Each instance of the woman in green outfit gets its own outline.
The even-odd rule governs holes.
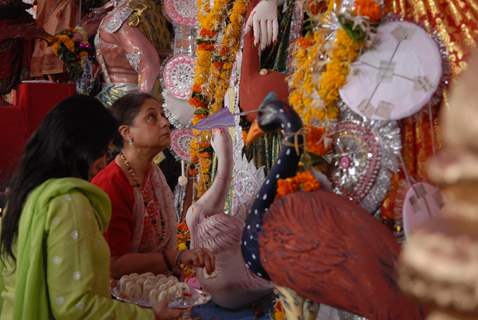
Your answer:
[[[0,319],[37,319],[42,320],[59,319],[174,319],[181,315],[181,311],[168,309],[166,300],[150,310],[111,299],[109,283],[110,267],[110,251],[102,235],[111,217],[111,204],[105,193],[87,181],[104,161],[104,156],[116,130],[115,120],[97,99],[86,96],[73,96],[63,101],[50,112],[29,141],[17,172],[10,186],[7,198],[8,207],[2,221],[2,229],[0,237],[1,305]]]

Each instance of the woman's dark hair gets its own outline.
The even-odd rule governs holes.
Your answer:
[[[134,119],[140,111],[143,104],[149,99],[156,99],[151,95],[147,93],[129,93],[115,101],[110,108],[111,112],[118,123],[118,125],[131,125]],[[115,137],[114,142],[115,146],[120,149],[123,147],[123,140],[120,134],[118,132]]]
[[[76,177],[88,180],[90,165],[106,153],[109,144],[113,138],[117,128],[116,121],[107,109],[96,99],[90,96],[76,95],[64,100],[52,109],[28,141],[19,165],[12,179],[9,184],[6,213],[3,218],[0,240],[0,252],[2,260],[8,255],[15,259],[13,251],[13,244],[18,233],[19,222],[24,203],[32,190],[50,178]]]

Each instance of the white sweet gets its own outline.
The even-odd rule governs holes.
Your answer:
[[[165,277],[162,278],[158,280],[157,281],[157,285],[167,284],[165,283],[169,280]]]
[[[134,282],[128,282],[126,285],[126,287],[124,293],[126,296],[127,297],[131,299],[138,299],[142,297],[142,287],[138,284]]]
[[[152,273],[150,272],[146,272],[148,273],[141,274],[141,277],[147,278],[154,277],[156,276]]]
[[[174,285],[175,284],[174,280],[168,280],[165,285],[166,285],[167,289],[168,288]]]
[[[163,299],[167,299],[170,301],[180,297],[185,293],[190,293],[190,289],[187,284],[180,282],[175,276],[156,275],[149,273],[139,275],[137,274],[132,274],[121,277],[118,283],[118,287],[121,295],[133,300],[138,300],[149,301],[151,305],[157,304]]]
[[[167,279],[169,280],[167,281],[173,281],[173,283],[177,283],[178,281],[178,279],[177,278],[173,276],[169,276]]]
[[[163,279],[164,279],[168,278],[166,276],[162,274],[159,274],[155,276],[156,280],[159,281]]]
[[[125,291],[126,285],[130,281],[128,276],[124,276],[122,277],[121,277],[118,283],[118,284],[120,291]]]
[[[154,290],[156,290],[156,284],[154,280],[149,279],[145,281],[143,285],[143,300],[147,300],[150,299],[150,293]]]
[[[170,301],[176,298],[177,298],[177,288],[176,286],[172,286],[168,288],[167,292],[168,300]]]
[[[160,291],[158,289],[154,288],[149,293],[149,301],[151,305],[158,303],[159,299],[158,301]]]
[[[166,291],[168,288],[167,284],[163,284],[158,287],[157,288],[161,291]]]

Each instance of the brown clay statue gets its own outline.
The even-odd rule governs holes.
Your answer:
[[[262,104],[257,115],[259,126],[265,131],[283,129],[285,138],[278,160],[261,188],[247,218],[242,237],[242,252],[248,268],[258,276],[273,282],[284,297],[290,297],[283,303],[289,319],[314,319],[318,308],[310,302],[329,305],[374,320],[422,319],[423,315],[418,305],[414,303],[400,292],[397,282],[395,268],[399,252],[399,246],[388,229],[377,221],[366,211],[351,201],[330,192],[322,191],[293,193],[273,202],[276,194],[277,180],[295,175],[302,150],[302,137],[295,134],[302,128],[302,122],[293,109],[281,102],[274,95],[269,95]]]

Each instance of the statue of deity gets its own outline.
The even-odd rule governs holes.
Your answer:
[[[49,34],[53,35],[65,29],[73,28],[79,21],[79,13],[77,1],[71,0],[39,0],[34,2],[36,5],[36,21],[37,25],[45,30]],[[65,72],[64,64],[54,53],[48,43],[42,40],[36,40],[31,62],[31,76],[36,77],[41,77],[44,75],[56,75]]]
[[[280,100],[287,101],[288,93],[288,88],[286,80],[290,44],[301,34],[303,19],[303,6],[301,1],[291,0],[254,0],[249,2],[248,17],[246,24],[241,75],[240,100],[242,109],[246,111],[256,109],[266,94],[271,91],[276,92]],[[249,120],[253,120],[256,115],[252,113],[248,115]]]
[[[110,106],[116,99],[128,93],[136,91],[147,92],[159,97],[159,83],[158,78],[160,71],[160,60],[170,52],[170,32],[166,20],[161,12],[161,7],[152,0],[116,0],[111,2],[114,8],[102,19],[95,38],[95,43],[97,58],[104,76],[104,83],[101,91],[97,96],[106,106]]]

